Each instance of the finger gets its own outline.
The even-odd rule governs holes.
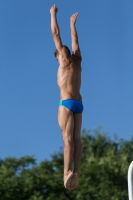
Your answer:
[[[77,12],[72,15],[78,15],[78,12]]]
[[[76,15],[74,14],[70,17],[74,17]]]

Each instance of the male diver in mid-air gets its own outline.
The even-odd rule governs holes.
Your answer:
[[[62,135],[64,143],[64,185],[66,189],[71,190],[75,189],[78,185],[78,171],[80,163],[82,152],[82,146],[80,136],[81,127],[82,119],[82,113],[83,109],[82,98],[80,94],[81,78],[81,63],[82,59],[78,41],[78,37],[75,25],[78,13],[73,14],[70,19],[70,24],[72,44],[72,56],[68,47],[62,44],[61,38],[56,16],[58,10],[56,6],[57,5],[53,5],[50,10],[51,18],[51,29],[53,38],[56,48],[56,50],[54,54],[59,63],[58,74],[58,85],[60,89],[60,98],[58,114],[58,121],[60,128],[62,131]],[[73,163],[73,171],[72,168],[72,161]]]

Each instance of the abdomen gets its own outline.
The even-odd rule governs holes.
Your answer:
[[[65,68],[61,68],[61,66],[58,71],[58,85],[60,89],[60,91],[61,99],[74,99],[81,100],[80,90],[81,82],[81,67],[79,66],[73,66],[72,62],[70,65]]]

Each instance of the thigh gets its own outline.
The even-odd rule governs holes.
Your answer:
[[[58,121],[61,131],[62,129],[63,137],[64,140],[64,137],[70,137],[68,136],[72,137],[73,135],[74,125],[74,121],[73,114],[70,110],[63,106],[59,106],[58,113]]]
[[[74,140],[76,140],[80,138],[81,127],[82,123],[82,113],[78,113],[80,114],[74,114],[74,131],[73,136]]]

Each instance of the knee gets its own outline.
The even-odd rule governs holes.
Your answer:
[[[74,144],[75,148],[77,148],[81,150],[82,152],[82,145],[81,138],[75,138],[74,140]]]
[[[81,137],[76,135],[76,136],[73,137],[74,143],[81,143]]]
[[[64,145],[73,145],[73,140],[72,136],[64,135],[63,137]]]

